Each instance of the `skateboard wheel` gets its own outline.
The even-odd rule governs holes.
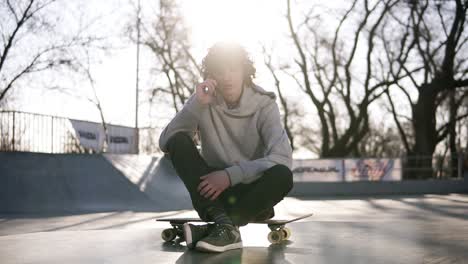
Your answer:
[[[282,231],[278,231],[274,230],[276,231],[271,231],[268,235],[268,239],[270,243],[275,244],[280,243],[284,238],[283,232]]]
[[[166,229],[162,231],[161,236],[163,240],[167,242],[175,239],[177,235],[176,230],[172,229]]]
[[[182,242],[185,241],[185,237],[183,231],[181,230],[177,230],[176,235],[179,239],[178,242]]]
[[[291,230],[289,228],[285,227],[282,229],[281,230],[283,233],[283,240],[288,240],[291,236]]]

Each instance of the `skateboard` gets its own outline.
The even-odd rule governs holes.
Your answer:
[[[270,243],[277,244],[284,240],[288,240],[292,234],[290,229],[286,227],[286,224],[307,218],[314,214],[310,213],[299,217],[287,220],[270,219],[263,221],[255,221],[249,223],[262,224],[267,224],[270,231],[267,237]],[[189,222],[194,222],[213,223],[211,222],[206,222],[198,218],[161,218],[155,220],[158,221],[169,222],[172,228],[164,229],[161,234],[162,239],[167,242],[172,241],[178,238],[178,242],[184,241],[183,234],[183,224]]]

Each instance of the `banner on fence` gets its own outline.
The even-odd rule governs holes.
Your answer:
[[[103,127],[101,123],[97,123],[78,120],[70,119],[70,121],[81,146],[98,152],[102,149],[105,139],[105,135]],[[109,153],[136,153],[135,138],[135,129],[130,127],[117,126],[113,125],[107,125],[108,138],[107,151]]]
[[[368,181],[400,181],[402,177],[401,159],[315,159],[304,159],[302,160],[293,160],[293,169],[294,181],[299,182],[337,182]]]
[[[323,160],[306,159],[308,160],[293,160],[293,169],[294,181],[309,181],[328,182],[332,182],[343,181],[343,172],[344,174],[343,164],[342,160],[337,160],[331,159],[327,160],[321,159]]]
[[[345,159],[345,181],[399,181],[402,179],[402,175],[401,160],[399,159]]]

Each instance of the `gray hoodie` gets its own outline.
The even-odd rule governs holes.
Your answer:
[[[274,93],[266,91],[258,86],[254,85],[250,87],[245,85],[237,108],[229,109],[219,92],[211,104],[205,105],[199,104],[195,93],[188,99],[184,106],[169,123],[162,132],[159,139],[159,145],[161,150],[167,153],[166,145],[170,137],[179,132],[185,132],[192,136],[198,128],[201,142],[201,155],[210,167],[224,168],[230,178],[231,186],[241,183],[250,183],[262,176],[264,171],[277,164],[282,164],[291,169],[292,161],[292,151],[289,140],[281,122],[279,108],[275,101],[276,97]]]

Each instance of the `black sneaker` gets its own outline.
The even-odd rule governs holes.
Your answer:
[[[213,228],[213,224],[199,225],[195,225],[187,223],[186,222],[183,226],[184,237],[188,248],[193,249],[198,241],[208,235],[210,230]]]
[[[242,248],[242,244],[241,235],[238,227],[228,224],[216,224],[214,227],[206,237],[197,242],[196,247],[197,250],[209,252],[223,252],[229,250],[235,249]]]

